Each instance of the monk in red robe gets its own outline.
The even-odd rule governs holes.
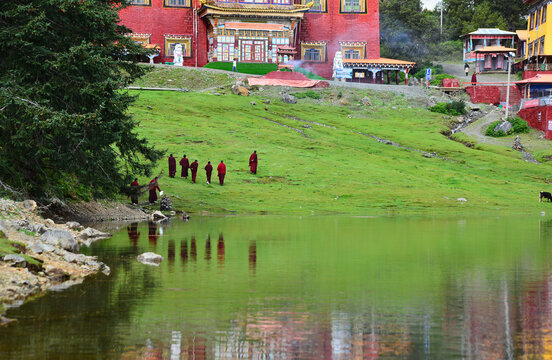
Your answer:
[[[161,191],[161,190],[158,185],[158,177],[156,177],[150,181],[149,186],[149,200],[150,204],[152,204],[156,202],[158,198],[157,196],[157,192],[155,191]]]
[[[181,159],[179,163],[182,167],[181,172],[181,177],[187,179],[188,175],[189,163],[189,161],[185,154],[182,159]]]
[[[130,194],[132,204],[137,205],[138,203],[138,197],[139,187],[138,180],[136,177],[133,182],[130,184],[131,188],[130,190],[131,194],[131,196]]]
[[[208,163],[204,168],[206,172],[207,184],[210,184],[211,180],[211,176],[213,169],[213,168],[210,161],[208,161]]]
[[[258,160],[256,151],[254,151],[251,155],[249,159],[249,163],[250,171],[251,174],[256,174],[257,170],[257,168]]]
[[[190,166],[190,168],[192,176],[192,182],[194,183],[196,182],[196,178],[198,169],[198,160],[194,160]]]
[[[226,172],[226,167],[222,160],[217,168],[219,180],[219,182],[221,186],[224,184],[224,180]]]
[[[170,154],[170,157],[168,158],[169,172],[169,177],[174,178],[176,173],[176,160],[173,156],[173,154]]]

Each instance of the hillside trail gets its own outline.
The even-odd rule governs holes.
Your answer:
[[[469,137],[476,140],[477,142],[481,143],[511,147],[512,145],[512,138],[497,138],[486,136],[485,131],[491,123],[498,120],[502,120],[504,114],[499,110],[492,110],[491,112],[459,131],[465,133]],[[523,160],[533,163],[538,163],[531,154],[530,152],[522,151]]]

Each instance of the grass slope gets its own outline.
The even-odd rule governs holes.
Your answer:
[[[258,75],[264,75],[270,72],[277,70],[277,64],[271,63],[237,63],[237,71],[240,73]],[[210,62],[203,67],[211,69],[216,69],[230,71],[232,70],[232,62]]]
[[[132,86],[143,87],[180,88],[186,88],[190,90],[200,90],[213,87],[227,85],[234,80],[226,74],[195,69],[187,67],[161,66],[152,67],[148,65],[143,65],[148,67],[148,73],[144,76],[136,81]]]
[[[161,189],[177,197],[172,201],[177,207],[192,212],[225,213],[295,213],[300,214],[343,213],[368,215],[398,213],[485,212],[489,211],[526,212],[550,208],[549,204],[540,204],[536,201],[538,192],[549,188],[551,167],[548,163],[536,165],[523,161],[520,153],[503,146],[477,145],[472,149],[439,134],[444,128],[442,116],[420,108],[414,108],[403,98],[384,93],[340,91],[341,101],[345,99],[353,105],[344,106],[308,99],[290,106],[274,98],[266,111],[261,96],[242,97],[231,95],[218,96],[193,93],[160,93],[143,91],[132,110],[140,123],[139,132],[153,143],[179,158],[184,154],[201,162],[197,185],[179,178],[163,177],[160,182]],[[227,165],[228,171],[225,187],[216,184],[216,172],[211,185],[206,185],[203,168],[209,159],[215,167],[223,159]],[[449,159],[426,158],[418,152],[390,146],[358,133],[367,133],[396,142],[406,147],[436,153]],[[248,173],[248,158],[253,149],[259,153],[259,170],[256,176]],[[374,107],[357,106],[358,99],[366,95],[370,97]],[[327,99],[336,97],[335,90],[328,89],[320,92]],[[159,164],[158,170],[167,174],[167,160]],[[468,199],[464,204],[456,200],[461,197]],[[150,180],[142,178],[140,184]],[[317,122],[307,123],[296,119]]]

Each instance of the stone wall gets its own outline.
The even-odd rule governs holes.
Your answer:
[[[543,106],[541,107],[536,107],[527,109],[523,109],[519,111],[518,115],[526,121],[527,121],[530,126],[534,128],[545,132],[546,139],[552,139],[552,106]]]
[[[507,85],[477,85],[475,86],[469,86],[465,88],[467,92],[470,96],[472,103],[479,103],[498,104],[502,102],[506,102],[507,92]],[[516,85],[510,85],[510,103],[512,106],[519,105],[521,101],[521,94],[519,90]]]

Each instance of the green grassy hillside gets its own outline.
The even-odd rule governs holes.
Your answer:
[[[505,211],[517,213],[552,209],[552,204],[538,204],[538,191],[550,189],[551,167],[548,163],[536,165],[523,161],[521,154],[506,147],[485,145],[469,148],[440,134],[445,128],[442,115],[431,113],[421,108],[415,108],[403,98],[384,93],[344,92],[328,89],[321,92],[324,98],[335,98],[334,103],[305,99],[294,105],[288,105],[273,97],[266,110],[261,96],[240,97],[233,95],[216,96],[208,94],[142,92],[132,111],[140,122],[139,132],[153,143],[179,158],[184,154],[201,164],[197,185],[179,178],[171,179],[167,176],[167,161],[160,162],[158,171],[165,171],[159,185],[167,194],[175,196],[173,202],[179,209],[199,213],[295,213],[299,214],[344,213],[367,215],[403,213],[432,213]],[[203,168],[209,159],[215,167],[222,159],[227,164],[228,172],[225,187],[218,186],[215,173],[212,185],[206,185]],[[254,149],[259,153],[259,170],[256,176],[248,173],[248,157]],[[410,149],[399,148],[379,142],[366,134],[391,140]],[[365,94],[371,98],[373,106],[365,107],[357,103]],[[415,149],[435,154],[442,158],[427,158]],[[460,202],[456,198],[465,198],[468,202]],[[150,179],[139,179],[142,184]]]

